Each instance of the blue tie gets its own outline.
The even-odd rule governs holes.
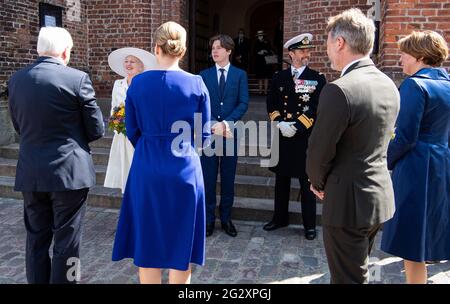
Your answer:
[[[219,82],[219,87],[220,97],[223,98],[224,91],[225,85],[225,74],[224,76],[225,69],[221,68],[218,70],[222,73],[221,74]]]

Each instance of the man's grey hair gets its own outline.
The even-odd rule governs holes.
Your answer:
[[[71,49],[73,46],[73,42],[72,38],[70,34],[66,29],[58,27],[42,27],[39,33],[37,47],[37,51],[40,56],[49,56],[56,57],[62,54],[65,49],[67,48]]]
[[[367,55],[372,51],[374,43],[375,33],[375,26],[373,21],[364,15],[360,9],[353,8],[345,11],[338,15],[329,18],[326,30],[327,33],[331,33],[331,37],[335,39],[341,36],[349,46],[353,54],[360,54]]]

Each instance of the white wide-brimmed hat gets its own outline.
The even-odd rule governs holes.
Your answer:
[[[127,56],[131,55],[136,57],[143,63],[144,67],[144,71],[155,69],[157,65],[156,57],[149,52],[138,48],[128,47],[124,47],[126,48],[121,48],[114,51],[109,54],[108,59],[108,63],[111,69],[115,72],[123,77],[128,76],[124,67],[124,62]]]

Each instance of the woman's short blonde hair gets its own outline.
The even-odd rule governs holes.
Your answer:
[[[409,35],[399,40],[398,44],[401,51],[410,55],[428,65],[434,66],[438,66],[446,60],[448,56],[448,47],[446,42],[444,38],[439,34],[433,31],[426,30],[428,31],[414,31]]]
[[[170,56],[175,57],[181,57],[185,54],[186,50],[186,30],[179,24],[173,21],[169,21],[159,26],[156,30],[154,36],[157,45],[161,48],[163,53]]]

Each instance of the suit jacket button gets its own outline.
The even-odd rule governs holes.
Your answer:
[[[223,105],[223,102],[221,102],[220,105]]]

